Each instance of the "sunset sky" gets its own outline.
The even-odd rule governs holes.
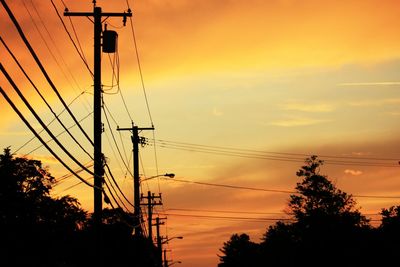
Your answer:
[[[169,244],[169,259],[182,262],[181,267],[217,266],[219,250],[233,233],[248,233],[253,241],[259,242],[267,227],[278,219],[288,217],[285,213],[289,197],[288,193],[267,190],[292,191],[299,180],[296,173],[307,155],[319,155],[326,163],[321,170],[341,189],[355,196],[362,213],[377,221],[379,209],[398,204],[400,197],[399,161],[400,157],[400,77],[400,3],[396,0],[321,1],[313,0],[162,0],[103,0],[96,3],[106,12],[124,12],[130,5],[145,91],[142,86],[130,20],[123,28],[122,18],[108,18],[108,29],[118,31],[120,89],[105,87],[104,101],[109,112],[110,129],[104,115],[103,149],[116,178],[127,197],[133,199],[133,181],[124,164],[132,167],[131,154],[132,146],[129,132],[117,132],[116,127],[131,127],[131,119],[140,127],[155,126],[156,131],[143,133],[149,140],[149,145],[141,148],[141,178],[175,172],[177,180],[154,179],[142,184],[142,192],[162,193],[164,206],[155,210],[169,217],[161,234],[170,237],[183,236],[184,240],[172,239]],[[72,110],[87,132],[92,136],[92,78],[70,40],[50,0],[12,0],[7,2],[36,52],[61,94]],[[57,179],[69,173],[43,146],[31,153],[41,143],[36,139],[24,145],[34,136],[1,96],[0,148],[10,147],[14,153],[42,160]],[[29,53],[3,7],[0,11],[1,36],[57,113],[64,109]],[[86,18],[67,18],[63,16],[64,2],[70,11],[92,11],[92,0],[53,0],[75,42],[77,36],[90,68],[93,64],[93,23]],[[54,118],[10,56],[0,43],[1,62],[46,124]],[[69,194],[78,198],[84,209],[91,211],[93,207],[93,190],[84,184],[72,187],[80,181],[71,176],[55,187],[53,193],[58,196]],[[4,77],[0,74],[0,85],[38,131],[42,129],[20,100]],[[64,133],[59,138],[83,164],[91,159]],[[103,85],[113,84],[111,63],[116,55],[103,54]],[[75,126],[71,131],[89,152],[93,148]],[[79,168],[53,143],[48,143],[74,169]],[[71,118],[65,112],[59,117],[68,126],[74,125]],[[49,128],[57,135],[63,130],[55,121]],[[242,189],[209,185],[214,184],[251,188]],[[113,134],[125,162],[120,157],[113,139]],[[49,136],[42,132],[43,139],[48,140]]]

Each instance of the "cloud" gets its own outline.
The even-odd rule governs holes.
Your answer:
[[[307,126],[314,125],[327,122],[330,120],[315,119],[311,118],[290,118],[292,119],[280,120],[274,121],[270,123],[270,125],[284,127],[292,127]]]
[[[34,155],[32,156],[28,156],[28,158],[29,158],[41,161],[44,164],[50,164],[59,163],[57,159],[52,156],[46,155]],[[22,157],[25,155],[15,155],[18,157]]]
[[[309,103],[291,102],[282,105],[281,108],[284,110],[300,111],[307,112],[330,112],[334,110],[335,109],[333,105],[325,103],[313,103],[315,104]]]
[[[358,82],[340,83],[336,85],[338,86],[391,86],[400,85],[400,82],[394,81],[392,82],[389,81],[385,82]]]
[[[351,102],[348,103],[348,105],[356,107],[379,107],[387,105],[395,105],[400,104],[400,98],[387,98],[389,99],[385,99],[367,100],[363,100]]]
[[[386,114],[393,116],[400,116],[400,112],[386,112]]]
[[[354,176],[358,176],[363,174],[363,172],[359,170],[346,169],[344,172],[346,174],[352,175]]]
[[[363,152],[359,151],[361,152],[352,152],[351,155],[358,156],[368,156],[372,154],[371,152]]]

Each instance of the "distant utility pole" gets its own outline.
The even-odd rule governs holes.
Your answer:
[[[93,143],[94,141],[94,211],[93,215],[94,223],[97,227],[101,224],[102,218],[102,202],[103,180],[104,171],[103,164],[102,144],[101,139],[102,131],[101,108],[102,82],[101,84],[101,43],[103,30],[102,29],[102,18],[115,17],[123,17],[124,24],[127,17],[131,17],[132,15],[131,11],[120,13],[103,13],[101,7],[96,7],[96,1],[94,0],[93,12],[70,12],[66,9],[63,16],[93,17],[94,27],[94,72],[93,70],[94,78],[94,110],[93,114],[94,118],[93,132],[94,136]]]
[[[162,261],[163,263],[162,256],[162,251],[163,253],[162,246],[162,238],[160,234],[160,225],[162,225],[165,223],[163,222],[159,221],[167,218],[161,218],[157,217],[156,219],[156,223],[153,225],[156,226],[157,250],[157,259],[158,267],[162,267]]]
[[[152,220],[153,206],[158,205],[162,205],[161,198],[161,194],[160,194],[157,196],[156,196],[149,191],[147,196],[141,196],[142,199],[146,199],[147,201],[147,203],[143,203],[142,205],[147,205],[148,209],[148,231],[149,239],[152,243],[153,242],[152,227]],[[159,201],[155,203],[155,199],[159,199]]]
[[[130,131],[132,132],[133,154],[134,188],[134,236],[141,236],[142,234],[141,222],[140,197],[140,186],[139,163],[139,144],[142,143],[139,137],[139,131],[146,130],[154,130],[154,127],[144,128],[140,128],[136,126],[132,123],[132,128],[117,128],[118,131]]]

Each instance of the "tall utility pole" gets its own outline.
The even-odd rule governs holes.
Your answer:
[[[120,13],[103,13],[101,7],[96,7],[96,1],[94,0],[93,12],[70,12],[66,9],[63,16],[93,17],[94,27],[94,66],[93,70],[94,78],[94,99],[93,97],[94,105],[94,110],[93,114],[94,118],[93,132],[94,136],[93,143],[94,141],[94,211],[93,215],[94,219],[94,224],[98,226],[101,224],[102,216],[102,202],[103,180],[104,171],[103,166],[102,141],[101,139],[102,131],[101,108],[101,97],[102,93],[101,74],[101,50],[102,28],[102,17],[123,17],[125,22],[127,17],[131,17],[132,15],[131,11]]]
[[[139,144],[141,143],[141,139],[139,137],[139,131],[146,130],[154,130],[154,127],[144,128],[140,128],[132,123],[132,128],[117,128],[118,131],[130,131],[132,132],[133,154],[134,188],[134,236],[142,236],[141,220],[140,199],[140,186],[139,163]]]
[[[162,267],[162,261],[163,263],[162,256],[162,238],[160,234],[160,225],[162,225],[165,223],[160,221],[162,219],[167,219],[165,218],[161,218],[157,217],[156,219],[156,223],[153,225],[156,226],[157,244],[157,259],[158,267]]]
[[[151,242],[153,242],[152,227],[152,220],[153,206],[158,205],[162,205],[161,198],[161,194],[160,194],[157,196],[156,197],[154,193],[152,194],[149,190],[147,196],[141,196],[142,199],[146,199],[147,201],[148,202],[141,205],[147,205],[148,211],[148,233],[149,237],[148,237]],[[153,201],[156,199],[160,199],[160,201],[158,202]]]

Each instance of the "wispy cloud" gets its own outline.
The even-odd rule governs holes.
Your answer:
[[[330,112],[334,110],[335,108],[333,105],[325,103],[303,103],[296,101],[292,101],[281,105],[281,109],[286,110],[298,111],[309,112],[317,112],[315,113],[322,112]]]
[[[292,127],[307,126],[314,125],[327,122],[330,120],[315,119],[311,118],[306,118],[302,117],[300,118],[293,118],[281,120],[274,121],[269,124],[271,125],[283,127]]]
[[[400,112],[386,112],[386,114],[393,116],[400,116]]]
[[[38,160],[45,164],[51,164],[58,163],[58,160],[52,156],[46,155],[34,155],[32,156],[28,156],[28,158],[32,158],[33,159]],[[23,157],[25,155],[21,154],[18,154],[15,156],[19,157]]]
[[[350,102],[348,103],[350,106],[361,107],[378,107],[386,105],[395,105],[400,104],[400,98],[392,98],[390,99],[386,99],[368,100],[363,100]]]
[[[358,82],[340,83],[336,85],[338,86],[391,86],[400,85],[400,82],[396,81],[388,81],[386,82]]]
[[[347,174],[355,176],[358,176],[363,174],[363,172],[359,170],[346,169],[345,171],[344,169],[344,173]]]
[[[370,152],[352,152],[351,155],[356,156],[369,156],[373,154]]]

